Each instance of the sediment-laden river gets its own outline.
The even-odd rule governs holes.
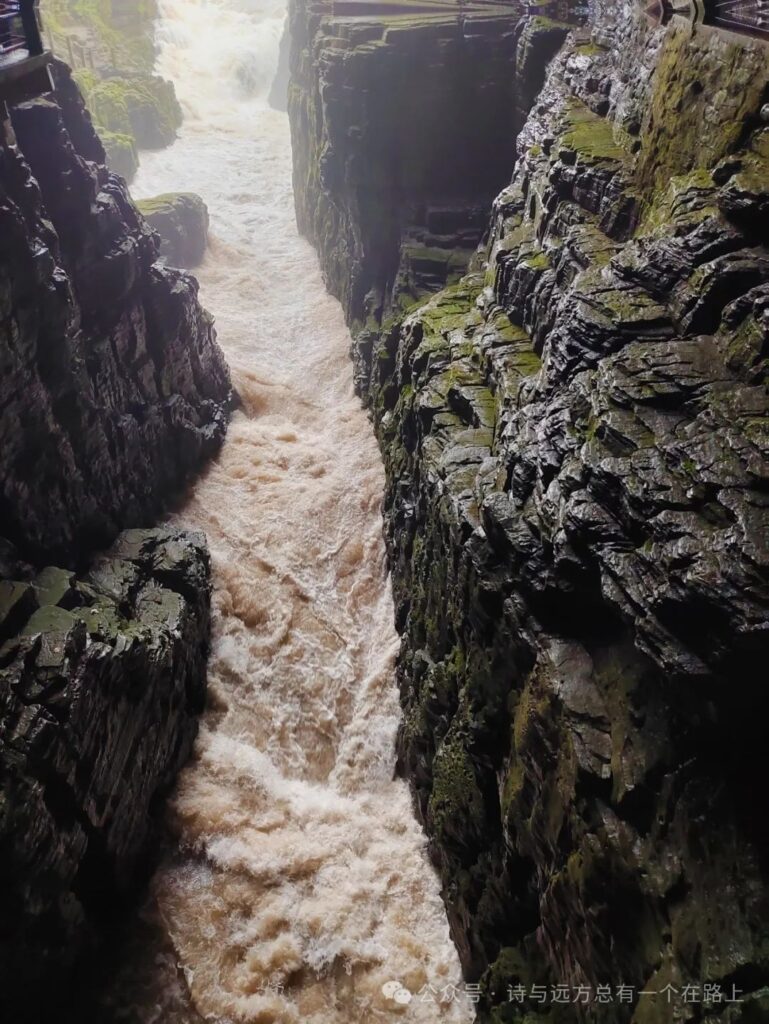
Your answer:
[[[211,208],[211,248],[199,276],[203,301],[212,312],[242,401],[221,456],[200,481],[175,522],[207,533],[212,553],[215,593],[209,705],[192,762],[183,773],[169,813],[177,844],[152,882],[153,897],[170,952],[156,957],[159,975],[140,1011],[142,1020],[354,1024],[377,1020],[466,1022],[471,1016],[438,890],[404,782],[394,779],[394,742],[399,712],[392,667],[397,644],[381,534],[380,503],[384,479],[374,435],[352,387],[348,334],[339,305],[325,293],[314,251],[296,232],[291,191],[291,154],[287,118],[265,102],[277,60],[284,8],[267,0],[160,0],[159,72],[174,81],[187,117],[178,142],[169,150],[145,155],[133,191],[137,198],[179,189],[199,192]],[[173,976],[177,965],[194,1004],[169,1016],[161,991],[163,970]]]

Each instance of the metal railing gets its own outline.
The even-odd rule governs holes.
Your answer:
[[[769,0],[704,0],[704,22],[737,33],[765,39],[769,39]]]
[[[21,54],[26,55],[28,51],[26,36],[24,34],[19,3],[12,0],[0,0],[0,59],[9,57],[10,55]]]
[[[477,16],[541,14],[577,25],[584,23],[586,15],[586,5],[589,0],[310,0],[311,8],[319,13],[348,18],[353,17],[375,17],[379,15],[396,16],[401,15],[405,17],[415,14],[454,15],[460,18]]]
[[[43,45],[38,24],[35,0],[0,0],[0,65],[19,58],[37,56],[43,52]]]
[[[741,35],[769,41],[769,0],[650,0],[644,11],[652,23],[665,25],[675,16],[686,18],[696,25],[703,25]]]

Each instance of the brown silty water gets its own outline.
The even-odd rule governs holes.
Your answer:
[[[159,72],[175,81],[187,117],[179,140],[168,152],[145,154],[133,194],[144,197],[172,190],[195,190],[208,202],[212,217],[212,246],[198,275],[203,301],[212,312],[244,406],[234,415],[226,445],[174,522],[208,534],[214,573],[213,649],[209,673],[210,700],[192,761],[182,775],[168,814],[175,845],[153,880],[151,916],[160,921],[167,951],[150,958],[151,981],[112,998],[132,1002],[131,1018],[144,1021],[293,1022],[356,1024],[366,1021],[461,1022],[472,1018],[437,885],[404,781],[394,778],[394,741],[400,714],[392,667],[397,645],[381,529],[383,470],[370,424],[352,388],[348,335],[339,306],[324,290],[315,254],[295,230],[287,117],[268,108],[265,97],[275,66],[284,10],[269,0],[160,0]]]

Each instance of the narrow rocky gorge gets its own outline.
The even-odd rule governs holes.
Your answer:
[[[769,44],[626,0],[520,8],[507,4],[290,0],[286,32],[281,0],[47,2],[48,32],[76,69],[54,63],[55,92],[12,107],[0,125],[0,698],[0,1018],[21,1024],[68,1020],[139,1024],[354,1024],[370,1020],[494,1024],[758,1024],[769,1021],[769,835],[763,811],[769,641]],[[175,266],[194,266],[232,368],[232,377],[194,278]],[[67,1008],[74,976],[85,992]]]
[[[294,0],[291,105],[299,223],[317,246],[328,284],[342,299],[353,333],[357,384],[371,412],[387,469],[386,530],[401,647],[398,668],[403,713],[398,752],[426,829],[466,978],[480,983],[479,1021],[767,1020],[767,835],[761,803],[766,780],[761,738],[767,710],[763,668],[769,647],[767,346],[769,342],[769,142],[766,44],[677,18],[661,26],[624,0],[602,0],[582,29],[542,16],[497,20],[409,15],[382,30],[379,17],[342,17]],[[480,247],[467,262],[476,219],[461,221],[467,232],[428,230],[447,193],[431,162],[461,170],[466,200],[481,204],[486,186],[497,190]],[[474,52],[481,117],[461,118],[476,94],[464,88],[460,104],[446,88],[417,135],[410,118],[441,73],[434,43],[447,75]],[[381,111],[397,89],[399,67],[407,66],[409,91],[380,135]],[[430,252],[411,257],[416,221]],[[593,994],[583,1007],[562,996],[582,986]]]
[[[294,193],[299,230],[317,246],[327,288],[338,298],[357,335],[369,320],[374,324],[461,275],[478,241],[491,201],[513,162],[516,122],[514,62],[518,19],[517,9],[468,20],[464,28],[450,9],[427,14],[411,13],[407,5],[395,14],[325,16],[323,4],[297,3],[290,8],[291,70],[289,109],[292,130]],[[550,52],[565,33],[565,26],[556,26]]]

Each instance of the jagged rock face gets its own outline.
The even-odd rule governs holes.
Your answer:
[[[371,327],[462,274],[482,232],[489,203],[509,175],[514,156],[516,119],[514,67],[519,40],[516,14],[465,17],[450,12],[385,14],[331,17],[304,0],[290,6],[291,70],[289,101],[294,157],[294,188],[299,229],[318,246],[327,286],[341,301],[349,322]],[[564,27],[555,26],[555,34],[563,39]],[[525,52],[542,56],[535,45]],[[540,18],[552,36],[552,24]],[[558,44],[551,37],[550,54]]]
[[[147,222],[160,236],[160,253],[167,264],[174,267],[193,268],[199,265],[205,256],[208,240],[209,216],[207,206],[200,196],[193,193],[170,193],[137,202],[137,207]]]
[[[3,899],[0,914],[0,1009],[5,1020],[39,1022],[64,1005],[67,975],[98,934],[98,927],[129,891],[156,823],[152,815],[190,751],[204,699],[209,612],[209,560],[204,536],[168,530],[126,532],[110,553],[98,559],[85,576],[75,577],[70,571],[50,567],[26,580],[0,582],[0,861],[3,866]]]
[[[123,183],[103,167],[103,152],[68,73],[59,66],[57,95],[20,106],[11,111],[17,145],[6,140],[0,149],[0,432],[0,517],[3,535],[38,565],[50,560],[71,566],[89,552],[110,542],[121,528],[149,523],[218,447],[225,432],[231,383],[209,316],[199,305],[195,280],[159,265],[156,237],[134,208]]]
[[[399,745],[441,876],[450,922],[468,977],[481,980],[480,1021],[632,1021],[769,1020],[767,866],[762,729],[768,711],[762,668],[769,654],[769,561],[767,359],[769,348],[769,253],[766,248],[769,130],[761,119],[768,65],[766,47],[678,23],[655,30],[629,5],[603,4],[591,37],[571,35],[554,61],[519,138],[513,181],[494,201],[488,237],[466,277],[401,319],[355,342],[361,386],[373,413],[387,468],[386,520],[399,628],[405,637],[398,670],[405,716]],[[550,985],[591,986],[593,1002],[583,1009],[553,1001]],[[745,1003],[727,1005],[706,985],[743,990]],[[549,986],[543,1004],[530,996],[534,984]],[[611,985],[612,1000],[596,1001],[598,985]],[[627,1003],[615,994],[622,984],[633,987]]]
[[[170,530],[128,531],[108,554],[93,559],[125,526],[146,525],[157,518],[223,440],[231,395],[230,377],[193,279],[159,263],[158,238],[132,204],[123,181],[106,171],[104,153],[68,71],[56,67],[57,93],[14,108],[0,142],[0,656],[0,855],[4,885],[0,924],[0,1016],[24,1024],[54,1019],[65,1003],[72,970],[98,942],[102,926],[120,907],[150,854],[160,802],[190,751],[204,701],[210,601],[209,560],[204,537]]]

